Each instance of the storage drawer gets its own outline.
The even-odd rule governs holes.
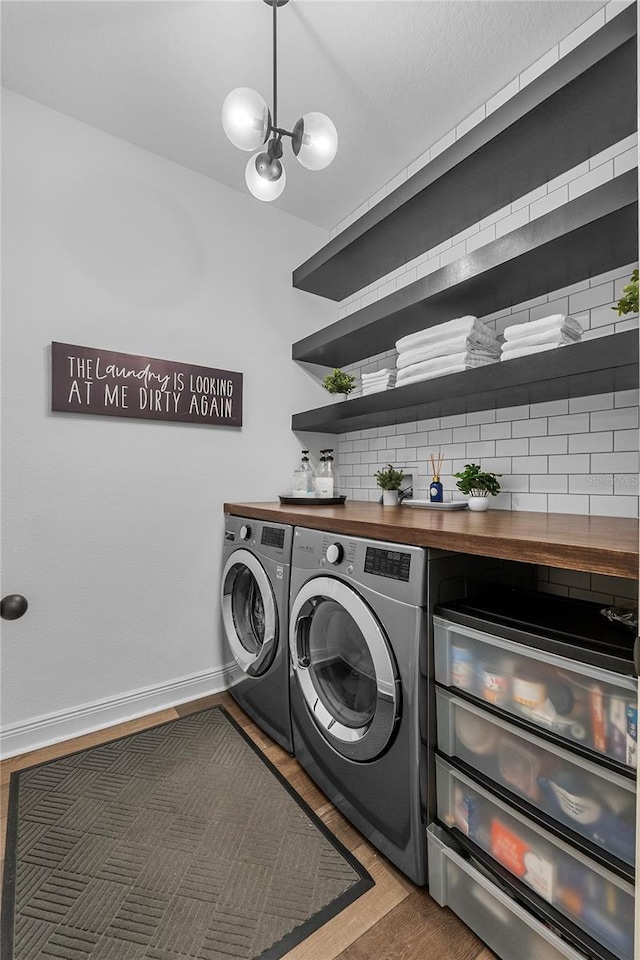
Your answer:
[[[516,794],[550,817],[584,837],[607,853],[632,866],[635,861],[635,820],[636,788],[632,781],[532,734],[443,689],[436,688],[438,746],[440,751],[469,765],[496,784]]]
[[[634,892],[633,887],[538,826],[490,794],[438,756],[436,762],[436,781],[439,819],[445,824],[454,826],[522,883],[621,960],[633,960]]]
[[[529,723],[633,768],[637,765],[637,680],[496,636],[434,616],[435,677],[438,682],[483,700],[502,712],[525,719]]]
[[[432,823],[427,830],[430,895],[442,906],[448,906],[503,960],[584,960],[584,955],[576,951],[449,846],[446,831]]]

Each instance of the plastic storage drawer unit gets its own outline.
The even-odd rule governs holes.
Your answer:
[[[633,678],[532,647],[434,616],[435,679],[438,683],[489,704],[492,708],[560,737],[570,743],[579,745],[631,768],[637,767],[637,681]]]
[[[584,954],[578,952],[501,889],[453,848],[452,841],[445,830],[433,823],[427,829],[429,873],[429,892],[440,906],[447,906],[463,920],[498,956],[512,960],[585,960]]]
[[[635,858],[636,788],[632,780],[528,732],[445,690],[436,688],[438,749],[443,753],[462,762],[487,778],[491,783],[513,793],[563,827],[568,827],[602,850],[607,860],[609,854],[633,867]]]
[[[634,887],[571,847],[493,796],[441,758],[436,757],[436,780],[439,820],[454,827],[522,883],[621,960],[633,960],[634,902]]]

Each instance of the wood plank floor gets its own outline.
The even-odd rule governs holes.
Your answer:
[[[212,706],[223,705],[327,826],[370,872],[375,881],[374,887],[286,955],[283,960],[443,960],[495,960],[494,956],[450,910],[440,908],[424,889],[416,886],[400,873],[337,811],[294,759],[271,740],[248,718],[227,692],[176,707],[78,738],[5,760],[0,765],[2,858],[4,854],[9,781],[12,772],[163,723]]]

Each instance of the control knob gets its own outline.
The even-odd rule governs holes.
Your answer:
[[[334,543],[329,545],[326,551],[326,560],[332,564],[339,564],[343,558],[344,554],[343,547],[338,543]]]
[[[250,538],[251,534],[251,527],[248,525],[242,525],[239,532],[240,538],[242,540],[246,540]]]

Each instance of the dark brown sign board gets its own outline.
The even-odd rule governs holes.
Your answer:
[[[242,422],[243,373],[57,342],[51,342],[52,379],[52,411],[241,427]]]

